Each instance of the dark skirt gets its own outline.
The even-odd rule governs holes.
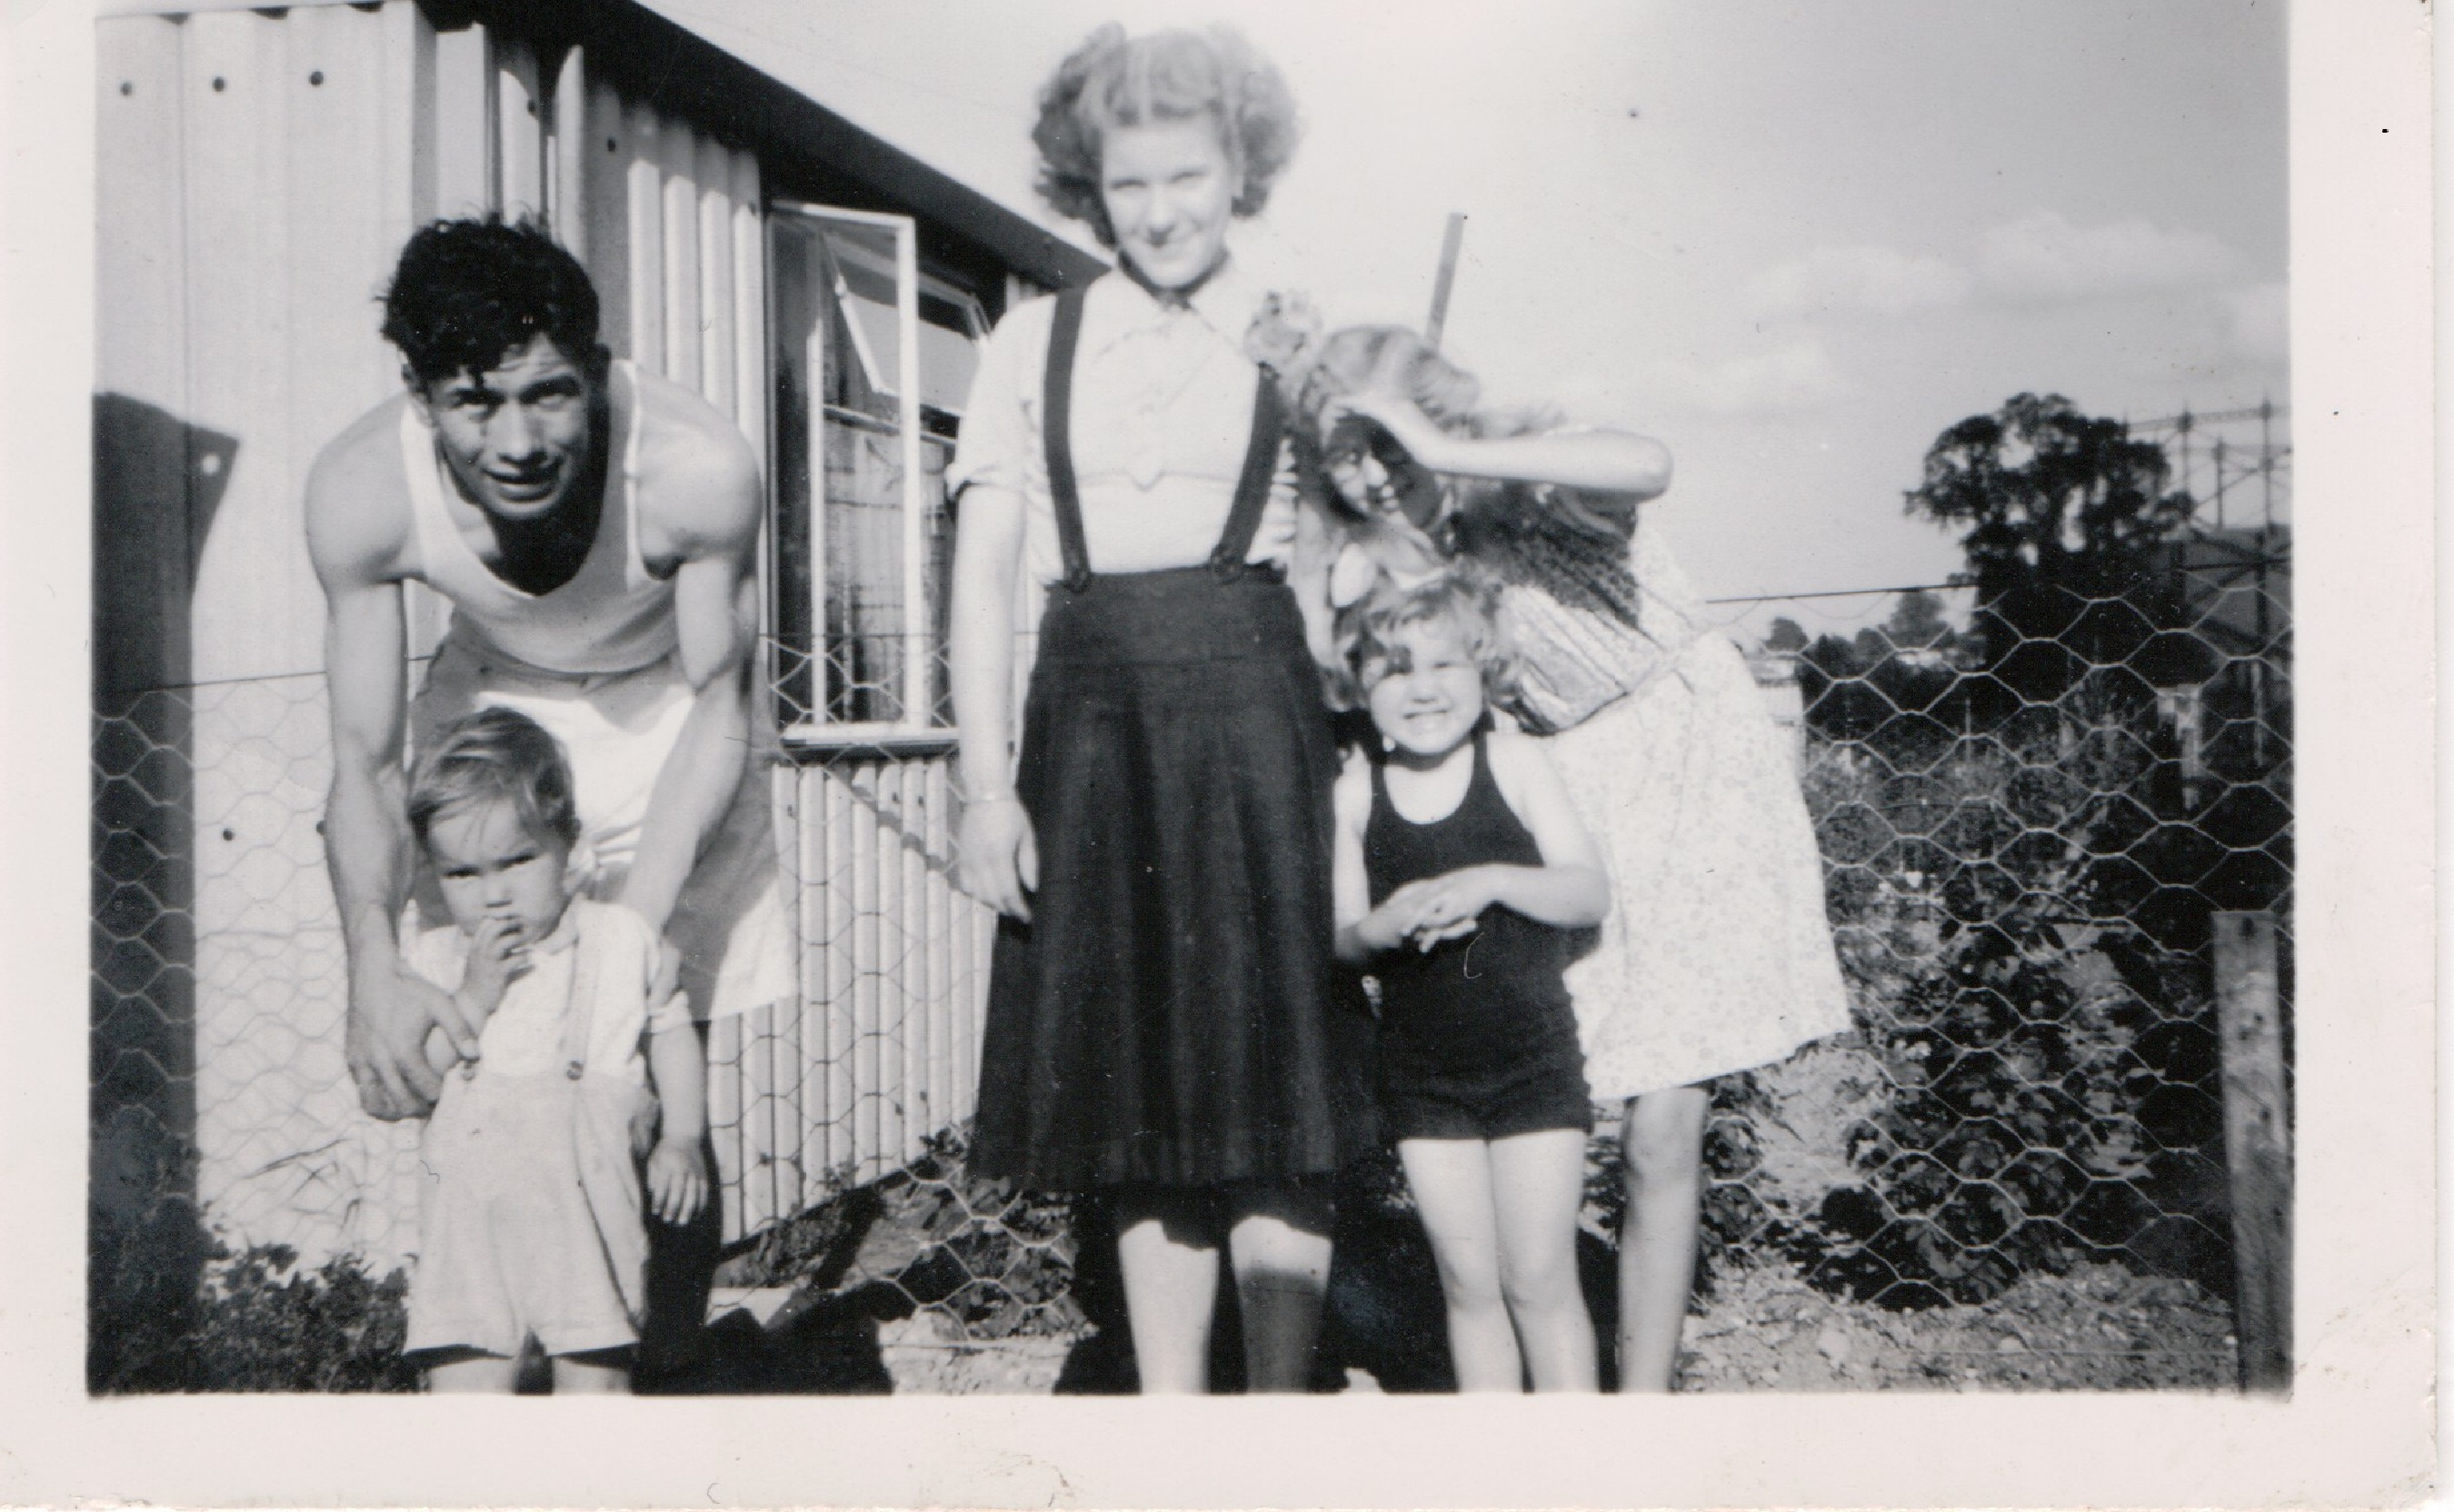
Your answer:
[[[1017,789],[1034,824],[1040,869],[1030,925],[1002,920],[993,963],[972,1165],[977,1172],[1064,1192],[1137,1183],[1191,1186],[1328,1173],[1371,1146],[1370,1018],[1336,979],[1329,866],[1336,751],[1294,596],[1275,575],[1253,571],[1224,582],[1205,568],[1096,577],[1084,590],[1052,587],[1026,708]]]

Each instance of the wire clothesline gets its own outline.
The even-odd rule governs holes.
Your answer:
[[[1783,592],[1706,598],[1703,602],[1710,605],[1754,604],[1919,592],[1945,592],[1974,587],[1973,584],[1946,582],[1902,586],[1856,587],[1800,592]]]

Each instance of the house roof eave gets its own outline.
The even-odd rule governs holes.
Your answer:
[[[704,124],[718,135],[784,164],[798,160],[826,173],[855,179],[909,212],[947,228],[1031,281],[1055,289],[1080,285],[1106,269],[1102,260],[997,201],[842,116],[805,93],[635,0],[421,0],[444,26],[453,15],[493,24],[551,42],[586,41],[590,69],[656,105]]]

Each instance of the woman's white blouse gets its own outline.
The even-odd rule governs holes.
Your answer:
[[[1243,339],[1262,292],[1232,262],[1197,289],[1189,306],[1166,306],[1121,273],[1108,272],[1089,286],[1074,376],[1071,443],[1090,567],[1106,574],[1199,566],[1221,537],[1249,443],[1258,368],[1242,354]],[[1026,504],[1025,557],[1031,573],[1043,586],[1064,576],[1043,448],[1043,386],[1055,300],[1042,297],[1010,309],[986,342],[948,475],[950,494],[976,484],[1014,490]],[[1247,561],[1284,563],[1293,552],[1296,505],[1282,465]]]

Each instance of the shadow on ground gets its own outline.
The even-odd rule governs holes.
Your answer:
[[[642,1354],[634,1387],[642,1395],[889,1394],[895,1387],[879,1344],[879,1324],[913,1312],[912,1298],[886,1281],[871,1280],[843,1287],[861,1243],[885,1211],[876,1190],[861,1188],[813,1215],[813,1232],[806,1237],[812,1259],[795,1294],[763,1323],[746,1309],[735,1308],[696,1328],[684,1326],[661,1333]],[[689,1316],[659,1297],[651,1305],[665,1308],[665,1317]],[[704,1317],[704,1289],[696,1317]]]
[[[1364,1161],[1341,1179],[1328,1297],[1312,1389],[1330,1393],[1348,1389],[1359,1371],[1386,1393],[1441,1393],[1457,1389],[1446,1343],[1443,1301],[1429,1238],[1396,1178],[1394,1164]],[[1076,1218],[1079,1244],[1073,1295],[1096,1331],[1076,1343],[1056,1383],[1057,1394],[1130,1394],[1137,1385],[1112,1225],[1104,1209],[1087,1204]],[[1594,1320],[1605,1390],[1614,1385],[1610,1344],[1616,1330],[1615,1252],[1594,1234],[1579,1231],[1578,1256],[1582,1287]],[[1223,1284],[1210,1356],[1214,1392],[1241,1392],[1245,1379],[1234,1288]]]
[[[763,1326],[749,1310],[735,1307],[701,1329],[688,1354],[659,1375],[636,1383],[641,1395],[694,1395],[891,1394],[895,1387],[881,1352],[878,1329],[898,1303],[908,1314],[909,1301],[879,1283],[802,1305],[797,1296]]]

